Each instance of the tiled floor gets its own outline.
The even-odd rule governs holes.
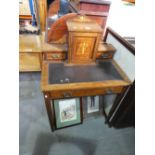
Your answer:
[[[43,96],[40,89],[40,73],[20,73],[20,102],[19,106],[20,114],[20,135],[20,155],[134,155],[135,144],[134,142],[135,136],[135,132],[134,128],[130,128],[118,129],[110,128],[104,124],[104,117],[102,116],[84,120],[84,123],[81,125],[59,130],[55,131],[56,132],[51,132],[44,103]]]

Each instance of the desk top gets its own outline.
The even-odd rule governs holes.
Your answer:
[[[120,86],[127,86],[131,83],[125,79],[124,78],[116,67],[112,62],[113,61],[100,61],[96,64],[84,65],[69,65],[61,63],[56,63],[48,62],[43,64],[41,82],[41,87],[43,91],[68,90],[85,89],[94,88],[92,89],[99,88],[115,87]]]
[[[48,80],[49,84],[63,84],[68,82],[70,83],[89,82],[93,82],[111,80],[123,80],[123,79],[117,71],[114,66],[110,61],[101,61],[96,64],[84,65],[79,65],[67,66],[63,64],[65,63],[50,63],[49,65],[48,72],[49,78]]]
[[[96,32],[101,33],[103,32],[103,29],[95,22],[86,16],[78,15],[80,16],[73,17],[75,18],[70,19],[66,22],[67,26],[69,32],[86,32],[84,33],[89,32],[87,33],[93,32],[98,33]]]

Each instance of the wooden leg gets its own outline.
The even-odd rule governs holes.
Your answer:
[[[51,130],[54,131],[55,129],[55,119],[53,118],[55,118],[54,114],[54,110],[53,103],[50,102],[53,102],[47,99],[45,99],[45,103],[48,116],[50,124]]]
[[[83,108],[82,97],[80,97],[80,108],[81,120],[81,125],[83,122]]]
[[[108,124],[107,116],[108,117],[105,111],[104,103],[103,98],[102,96],[102,100],[98,102],[101,102],[103,105],[103,110],[102,108],[103,112],[102,110],[104,117],[105,115],[105,124]]]

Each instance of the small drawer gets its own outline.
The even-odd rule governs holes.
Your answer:
[[[62,52],[64,53],[44,53],[44,60],[55,60],[53,61],[58,60],[65,60],[66,58],[66,53]]]
[[[114,54],[113,52],[97,52],[96,58],[99,59],[112,59]]]
[[[53,91],[49,92],[48,96],[49,96],[50,99],[54,99],[69,98],[75,97],[88,96],[95,96],[96,94],[100,95],[111,94],[118,94],[122,92],[123,88],[124,87],[114,87],[112,88],[97,89],[93,89],[79,90],[74,90],[58,91]]]

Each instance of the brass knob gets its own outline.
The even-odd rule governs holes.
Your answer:
[[[58,54],[54,54],[53,53],[52,58],[60,58],[60,55]]]
[[[48,95],[45,95],[45,98],[48,98]]]
[[[100,56],[103,58],[108,58],[108,53],[105,53]]]
[[[72,93],[70,92],[67,92],[63,93],[63,95],[65,98],[69,98],[72,97]]]
[[[59,56],[57,53],[56,58],[60,58],[60,54]]]
[[[111,89],[109,89],[105,92],[108,94],[112,94],[113,92],[113,90]]]

